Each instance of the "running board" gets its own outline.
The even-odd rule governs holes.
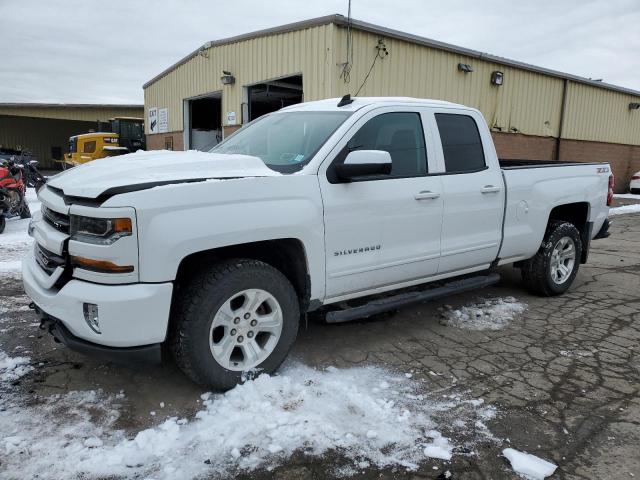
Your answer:
[[[346,309],[327,312],[325,319],[326,323],[342,323],[365,318],[381,313],[417,304],[442,298],[447,296],[493,285],[500,281],[500,275],[495,272],[485,276],[477,276],[450,282],[440,287],[430,289],[422,291],[404,293],[374,300],[364,305]]]

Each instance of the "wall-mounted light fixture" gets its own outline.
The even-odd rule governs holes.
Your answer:
[[[458,66],[458,70],[465,73],[470,73],[474,71],[471,65],[463,63],[459,63]]]
[[[231,85],[235,83],[235,78],[230,71],[223,71],[223,76],[221,77],[221,81],[223,85]]]
[[[491,84],[498,86],[499,86],[503,85],[504,81],[504,76],[503,72],[499,71],[493,71],[491,75]]]
[[[640,103],[632,102],[633,103],[629,103],[629,109],[631,110],[635,110],[640,109]]]

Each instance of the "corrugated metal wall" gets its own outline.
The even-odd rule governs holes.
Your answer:
[[[393,38],[383,38],[390,55],[378,59],[360,95],[365,96],[395,95],[446,100],[478,108],[494,130],[540,136],[558,136],[561,111],[564,79],[481,60]],[[640,110],[631,111],[628,107],[630,102],[640,102],[639,97],[569,81],[562,138],[640,145]],[[361,31],[353,31],[354,59],[349,85],[340,80],[335,83],[334,97],[355,92],[360,88],[377,52],[378,35]],[[335,30],[335,65],[344,62],[346,57],[347,29],[338,26]],[[499,87],[491,84],[490,80],[492,71],[504,72],[504,84]],[[465,74],[457,69],[458,62],[471,65],[475,71]],[[341,70],[339,66],[334,68],[334,78],[338,77]]]
[[[330,24],[258,38],[211,48],[178,67],[145,89],[145,108],[147,112],[150,107],[168,108],[168,131],[183,131],[183,99],[221,91],[223,101],[222,112],[235,111],[239,124],[243,97],[243,87],[249,85],[290,75],[303,73],[303,87],[306,100],[324,98],[331,95],[332,75],[334,71],[332,49],[334,25]],[[234,85],[222,85],[220,79],[223,70],[230,71],[237,78]]]
[[[328,24],[241,41],[208,49],[205,53],[208,57],[197,55],[145,88],[145,107],[169,108],[169,131],[183,131],[183,99],[219,91],[223,92],[223,112],[235,111],[239,124],[241,116],[244,86],[302,72],[305,101],[356,93],[373,62],[379,35],[353,29],[354,59],[348,85],[340,77],[346,54],[347,28]],[[377,61],[360,95],[409,96],[447,100],[479,108],[494,131],[523,133],[528,135],[558,137],[563,95],[564,79],[466,56],[396,38],[383,38],[390,55]],[[639,97],[569,81],[562,138],[640,145],[640,110],[629,111],[628,102],[640,102]],[[223,69],[231,71],[237,79],[234,85],[222,86],[220,79]],[[490,84],[491,73],[497,70],[504,73],[504,85],[499,87]],[[458,63],[469,63],[475,71],[466,74],[457,70]]]
[[[490,125],[503,132],[516,130],[530,135],[549,136],[557,135],[558,131],[562,101],[562,80],[487,62],[440,50],[396,39],[384,38],[384,42],[389,52],[388,56],[378,59],[367,82],[360,92],[360,96],[396,95],[445,100],[478,108],[484,115]],[[336,84],[335,96],[356,92],[360,88],[377,52],[378,36],[367,32],[353,31],[354,60],[351,72],[351,81],[348,85],[341,81]],[[337,35],[336,63],[344,62],[347,37],[346,29],[338,28]],[[491,73],[497,70],[504,73],[504,85],[500,87],[490,84]],[[470,73],[460,72],[457,67],[459,62],[471,65],[474,71]]]
[[[629,103],[635,102],[640,104],[640,97],[612,91],[607,91],[587,85],[570,82],[567,96],[568,104],[563,132],[563,138],[597,141],[635,145],[640,145],[640,110],[629,110]]]
[[[52,107],[44,106],[8,106],[0,105],[0,115],[7,115],[37,118],[44,118],[81,121],[107,121],[111,118],[118,117],[135,117],[142,118],[144,111],[143,106],[134,108],[126,107],[103,107],[91,106],[85,107],[63,106],[56,106]]]
[[[24,117],[0,115],[0,146],[5,148],[29,150],[40,163],[39,168],[59,168],[52,158],[52,147],[59,147],[62,154],[68,152],[69,137],[79,133],[85,133],[91,128],[95,128],[95,123],[71,120],[64,120],[28,117]]]

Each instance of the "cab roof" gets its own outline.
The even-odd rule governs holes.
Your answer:
[[[355,111],[367,106],[380,105],[414,104],[422,106],[433,107],[457,107],[469,109],[470,108],[462,105],[440,100],[426,99],[422,99],[410,97],[351,97],[352,102],[343,106],[338,106],[342,99],[340,98],[333,98],[296,104],[282,109],[279,111],[293,111],[306,110],[311,111],[315,110],[328,111]]]

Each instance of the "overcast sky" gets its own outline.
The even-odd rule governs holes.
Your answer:
[[[234,0],[230,1],[180,0],[0,0],[0,102],[137,103],[143,103],[143,83],[207,41],[333,13],[347,14],[347,0],[302,1],[298,0]],[[512,1],[502,0],[352,0],[352,14],[354,18],[434,39],[533,64],[640,90],[640,0],[548,0]]]

